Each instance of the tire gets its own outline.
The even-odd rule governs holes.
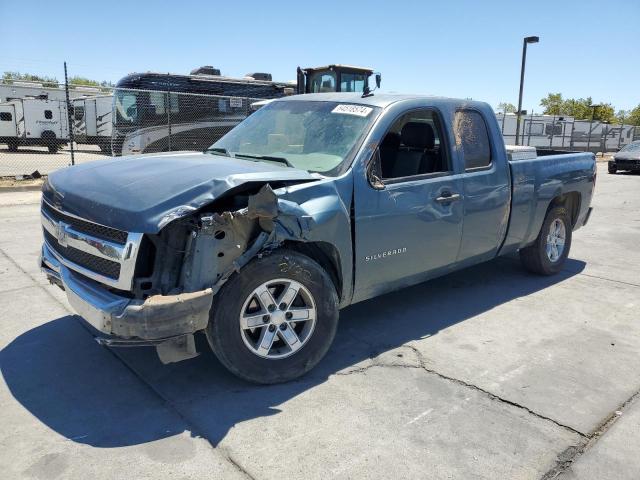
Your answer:
[[[617,172],[617,168],[615,164],[609,163],[608,164],[608,173],[611,174],[616,174]]]
[[[47,147],[50,154],[57,153],[58,149],[58,141],[54,132],[49,130],[42,132],[40,137],[43,145]]]
[[[12,141],[7,144],[9,152],[17,152],[18,150],[18,143],[14,141]]]
[[[286,382],[302,376],[314,367],[325,355],[334,339],[338,323],[338,297],[333,283],[326,271],[310,258],[292,250],[282,249],[265,256],[255,258],[225,283],[214,298],[206,333],[211,348],[218,359],[228,370],[240,378],[257,384],[270,384]],[[284,301],[278,306],[289,286],[300,286],[288,307]],[[268,351],[256,349],[269,332],[276,337]],[[285,342],[285,334],[295,333],[300,342],[295,350]],[[241,315],[254,317],[256,328],[241,328]],[[267,301],[259,301],[255,291],[265,285],[269,288],[271,297],[262,295]],[[293,317],[312,316],[310,305],[315,308],[315,321],[305,320],[284,320]],[[273,298],[275,310],[271,311],[262,304],[270,303]],[[262,321],[265,325],[257,325]]]
[[[572,238],[572,224],[567,209],[561,206],[552,208],[547,214],[537,238],[531,246],[524,248],[520,250],[520,258],[523,265],[526,269],[534,273],[542,275],[552,275],[561,271],[563,267],[570,250]],[[547,251],[547,244],[549,239],[553,245],[553,238],[547,238],[551,236],[551,226],[557,221],[562,222],[564,229],[564,242],[561,253],[558,246],[555,251],[551,248],[551,255]],[[556,259],[554,253],[559,253]]]

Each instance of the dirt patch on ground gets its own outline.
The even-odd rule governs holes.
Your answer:
[[[0,177],[0,189],[4,188],[13,189],[19,189],[23,188],[27,190],[40,189],[46,177],[42,177],[35,179],[31,178],[7,177]]]

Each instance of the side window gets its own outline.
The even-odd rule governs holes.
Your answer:
[[[364,90],[366,80],[364,75],[361,74],[341,73],[340,92],[363,92]]]
[[[76,106],[74,109],[73,115],[75,120],[82,120],[84,116],[84,107],[82,106]]]
[[[49,120],[52,119],[52,111],[50,110],[45,110],[44,113],[44,117]]]
[[[336,77],[335,73],[331,72],[326,72],[324,73],[318,73],[313,76],[311,82],[311,93],[326,92],[336,92]]]
[[[462,148],[465,164],[465,170],[484,167],[491,165],[491,151],[489,138],[485,122],[481,115],[477,112],[473,110],[460,110],[456,112],[454,120],[454,134],[457,145]]]
[[[12,121],[12,114],[9,112],[0,112],[0,121]]]
[[[548,124],[545,125],[545,134],[548,135],[562,135],[562,123],[558,122],[554,123]]]
[[[532,135],[541,136],[539,135],[544,135],[544,126],[546,125],[540,122],[529,122],[525,127],[525,134],[527,135],[531,134]]]
[[[434,110],[422,109],[405,114],[394,123],[384,137],[379,147],[380,159],[380,166],[379,170],[383,180],[446,172],[450,171],[450,163],[444,143],[443,131],[437,114]]]
[[[165,115],[166,111],[165,105],[166,101],[165,99],[166,93],[162,92],[153,91],[149,93],[149,100],[152,110],[155,114],[160,116]]]

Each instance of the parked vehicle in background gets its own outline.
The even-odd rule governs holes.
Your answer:
[[[365,67],[361,67],[339,64],[331,64],[329,65],[320,67],[302,68],[298,67],[297,72],[297,93],[301,94],[308,93],[320,93],[343,92],[364,93],[372,89],[369,82],[371,76],[375,74],[375,81],[376,87],[380,88],[381,76],[379,73],[374,73],[373,69]]]
[[[271,81],[271,74],[255,73],[243,78],[222,77],[219,70],[212,67],[202,67],[187,75],[178,75],[155,73],[137,73],[126,76],[118,82],[114,91],[112,149],[113,155],[121,155],[179,150],[191,150],[202,151],[242,121],[250,112],[249,99],[257,100],[269,98],[275,98],[294,93],[295,84]]]
[[[263,104],[259,101],[278,98],[296,93],[333,92],[365,92],[368,88],[368,81],[374,70],[367,68],[342,65],[330,65],[322,67],[302,69],[298,68],[297,83],[273,81],[270,73],[250,73],[242,78],[222,77],[219,70],[209,66],[193,70],[190,75],[174,75],[154,73],[131,74],[118,81],[114,94],[112,149],[114,155],[183,150],[201,151],[216,141]],[[379,87],[380,77],[377,73],[375,82]]]
[[[22,98],[0,104],[0,143],[6,143],[9,150],[15,152],[21,146],[46,146],[50,153],[55,153],[60,147],[68,142],[68,135],[67,109],[64,101],[35,98]]]
[[[562,271],[571,246],[572,232],[588,222],[596,177],[595,156],[591,153],[536,152],[532,147],[506,148],[495,116],[487,103],[435,97],[322,93],[279,99],[266,104],[204,152],[132,156],[125,161],[106,159],[53,172],[43,186],[42,219],[44,238],[40,267],[51,281],[66,290],[69,302],[81,316],[100,332],[99,341],[107,346],[155,345],[163,363],[196,356],[194,333],[204,331],[217,358],[233,373],[251,382],[274,383],[293,379],[312,369],[327,352],[335,335],[340,308],[519,250],[523,265],[532,272],[548,276]]]
[[[573,117],[560,115],[523,115],[519,133],[519,144],[545,149],[588,150],[594,152],[603,152],[614,151],[627,144],[640,138],[640,128],[633,125],[612,125],[596,121],[584,120],[577,120]],[[515,114],[498,112],[496,116],[506,143],[515,143],[517,122]]]
[[[113,99],[113,95],[99,95],[77,98],[72,100],[73,109],[72,114],[74,139],[76,143],[81,144],[97,145],[105,153],[111,154],[112,115]]]
[[[640,141],[636,141],[627,145],[618,152],[614,154],[612,159],[608,163],[608,171],[610,174],[614,174],[621,170],[632,171],[636,171],[640,170]]]

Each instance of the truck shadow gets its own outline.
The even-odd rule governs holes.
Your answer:
[[[413,341],[435,335],[450,326],[464,321],[514,299],[529,295],[566,280],[584,269],[584,262],[569,259],[564,271],[554,277],[541,277],[528,274],[510,257],[460,271],[441,278],[349,307],[341,312],[341,323],[334,344],[325,359],[308,375],[297,381],[275,386],[255,386],[236,379],[222,367],[208,350],[192,360],[170,365],[160,364],[153,348],[121,349],[110,351],[94,343],[73,316],[62,317],[26,332],[14,340],[0,352],[0,367],[7,386],[21,405],[48,427],[70,440],[100,448],[109,448],[140,444],[175,435],[187,429],[217,445],[235,425],[261,417],[279,414],[279,405],[325,382],[333,375],[365,360]],[[452,341],[451,349],[460,348]],[[118,357],[128,367],[123,369]]]

